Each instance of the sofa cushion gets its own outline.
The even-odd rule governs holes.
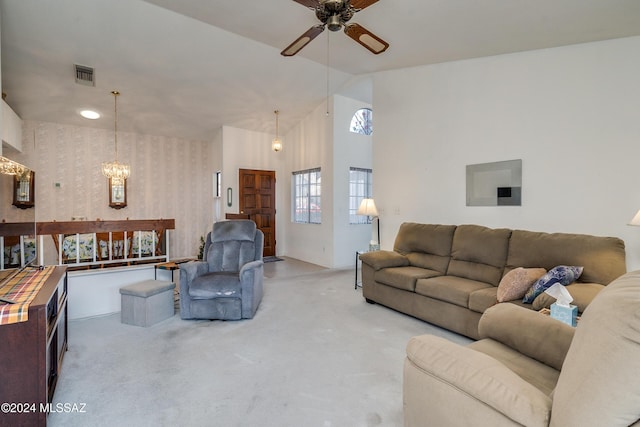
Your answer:
[[[482,289],[494,287],[486,283],[459,277],[453,276],[441,276],[425,279],[418,279],[415,289],[416,293],[432,298],[443,301],[463,307],[468,309],[469,303],[469,298],[472,292]]]
[[[546,395],[550,395],[556,385],[560,372],[556,369],[527,356],[520,352],[506,345],[492,339],[483,339],[467,345],[468,347],[492,357],[502,363],[526,381],[540,390]]]
[[[239,272],[214,272],[205,274],[194,279],[189,286],[189,296],[193,299],[204,299],[240,297],[241,291],[239,276]]]
[[[532,304],[536,297],[555,284],[559,283],[566,286],[576,281],[580,276],[583,270],[583,266],[568,266],[560,265],[562,266],[557,266],[548,271],[546,274],[536,281],[526,293],[523,299],[523,302]]]
[[[413,253],[420,254],[429,254],[429,257],[415,257],[411,260],[413,265],[445,273],[450,259],[453,235],[456,229],[456,225],[421,224],[408,222],[401,224],[394,245],[394,250],[404,255]]]
[[[518,267],[542,267],[549,270],[558,265],[574,265],[585,266],[579,281],[590,283],[600,283],[605,285],[626,272],[625,242],[616,237],[603,237],[579,234],[535,232],[522,230],[512,230],[507,260],[507,269]]]
[[[523,298],[527,291],[536,281],[548,272],[543,268],[526,268],[518,267],[505,274],[498,285],[497,292],[497,302],[504,302]]]
[[[488,283],[497,286],[502,276],[507,255],[511,230],[505,229],[493,229],[476,225],[461,225],[456,228],[453,239],[451,257],[447,271],[447,275],[456,276]]]
[[[605,288],[603,285],[594,283],[574,283],[566,286],[566,289],[573,298],[572,304],[577,306],[580,313],[582,313],[589,304],[601,290]],[[531,308],[538,311],[543,308],[550,308],[550,305],[556,301],[555,297],[543,292],[534,301]]]
[[[404,267],[393,267],[380,270],[374,273],[374,281],[397,288],[413,292],[416,286],[416,279],[438,276],[442,273],[431,270],[410,266]]]
[[[468,308],[473,311],[480,313],[484,313],[485,310],[494,305],[498,303],[497,300],[497,287],[493,286],[479,289],[472,292],[469,296]]]
[[[432,335],[424,335],[411,338],[406,349],[407,357],[405,367],[409,363],[418,368],[417,373],[428,378],[435,378],[436,391],[447,391],[437,385],[449,386],[452,392],[469,398],[471,402],[477,401],[502,414],[509,414],[510,421],[502,419],[502,425],[548,426],[549,414],[552,402],[548,396],[531,384],[525,381],[499,361],[481,352],[454,343],[443,338]],[[427,387],[421,387],[420,391],[423,405],[427,406],[432,400],[429,395],[431,390]],[[497,425],[493,423],[482,423],[484,413],[468,416],[475,419],[475,425]],[[437,423],[426,421],[419,425],[447,426],[442,419]],[[448,405],[444,410],[448,411],[467,411],[467,409]],[[406,367],[404,384],[408,383]],[[458,419],[457,412],[450,419]],[[415,388],[410,392],[415,392],[419,390]]]
[[[437,271],[441,274],[445,274],[449,261],[449,257],[444,257],[436,255],[416,252],[406,254],[406,257],[409,261],[410,265]]]
[[[579,425],[584,426],[627,426],[636,423],[640,418],[640,382],[636,379],[640,368],[640,271],[634,271],[623,276],[604,288],[586,309],[577,328],[566,358],[554,393],[551,426]]]

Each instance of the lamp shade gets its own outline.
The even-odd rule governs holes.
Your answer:
[[[629,225],[638,226],[640,226],[640,212],[639,210],[629,223]]]
[[[362,200],[362,201],[356,213],[358,215],[363,215],[375,217],[379,216],[377,209],[375,205],[374,199],[370,198],[366,198]]]

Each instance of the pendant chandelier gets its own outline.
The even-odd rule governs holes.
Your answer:
[[[272,142],[272,150],[276,152],[282,151],[283,147],[282,141],[279,139],[278,132],[278,116],[279,112],[280,111],[276,110],[274,112],[276,116],[276,136],[274,140]]]
[[[24,166],[16,162],[2,156],[0,156],[0,174],[13,175],[19,175],[17,176],[23,175],[26,169]]]
[[[118,162],[117,124],[117,97],[121,94],[116,90],[111,92],[114,97],[114,130],[115,152],[115,160],[112,162],[102,162],[102,173],[105,177],[110,178],[113,185],[120,184],[130,176],[130,166],[126,164],[122,164]]]

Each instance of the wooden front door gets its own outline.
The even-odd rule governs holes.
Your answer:
[[[276,185],[275,171],[239,169],[239,184],[240,188],[239,201],[240,214],[248,214],[250,219],[256,223],[258,228],[264,233],[264,256],[276,256],[276,226],[275,217],[276,211],[275,207]]]

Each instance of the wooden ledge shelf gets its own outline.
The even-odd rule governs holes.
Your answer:
[[[114,220],[102,221],[98,220],[94,221],[64,221],[42,222],[36,223],[36,235],[69,234],[106,232],[120,232],[125,231],[130,232],[144,230],[160,230],[175,229],[175,219],[144,219],[142,220]]]

